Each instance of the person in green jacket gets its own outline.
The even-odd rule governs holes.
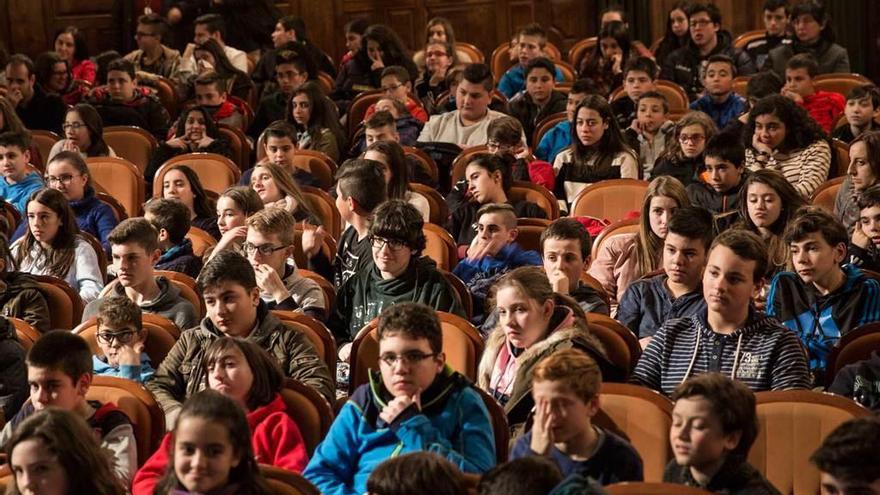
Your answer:
[[[328,322],[328,326],[336,338],[340,360],[347,362],[351,343],[358,331],[381,313],[383,309],[397,302],[421,302],[438,311],[453,313],[465,317],[464,312],[457,294],[437,268],[434,260],[420,255],[426,244],[426,238],[422,230],[424,223],[421,215],[417,209],[403,200],[389,200],[376,209],[368,237],[371,247],[373,261],[346,281],[337,294],[336,307]]]

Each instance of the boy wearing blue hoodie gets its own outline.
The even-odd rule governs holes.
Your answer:
[[[809,354],[810,368],[816,377],[821,377],[826,365],[826,359],[831,349],[843,335],[862,325],[880,320],[880,283],[865,276],[860,269],[852,265],[840,266],[847,254],[848,236],[845,227],[830,214],[815,207],[805,207],[787,227],[784,238],[790,247],[795,272],[781,272],[773,278],[767,300],[767,313],[795,332],[806,347]]]
[[[473,300],[474,314],[472,320],[476,322],[482,321],[486,297],[492,285],[505,273],[521,266],[539,266],[543,264],[539,253],[522,249],[515,241],[518,234],[516,214],[514,209],[510,204],[491,203],[481,206],[477,213],[477,222],[474,226],[476,235],[468,248],[466,258],[458,263],[452,272],[466,284]]]
[[[37,172],[28,170],[28,164],[31,158],[30,153],[30,138],[23,133],[5,132],[0,135],[0,182],[0,198],[10,203],[24,216],[26,215],[26,203],[32,192],[43,187],[43,180]]]
[[[496,464],[494,438],[490,419],[481,396],[464,377],[447,366],[442,348],[442,330],[434,310],[420,303],[402,302],[388,307],[379,315],[378,332],[379,347],[378,372],[371,370],[368,383],[361,385],[342,408],[324,440],[318,447],[303,474],[325,495],[359,495],[367,492],[367,480],[374,469],[387,458],[412,452],[427,451],[440,455],[464,472],[481,474]]]
[[[97,321],[97,342],[103,355],[93,355],[93,370],[95,375],[119,377],[143,383],[150,379],[155,372],[149,357],[144,351],[144,345],[147,334],[143,327],[141,308],[128,297],[114,296],[102,300],[98,308]]]

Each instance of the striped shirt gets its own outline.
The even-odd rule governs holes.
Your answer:
[[[805,148],[786,154],[777,151],[764,163],[758,160],[755,150],[751,148],[746,148],[745,163],[747,169],[754,171],[766,168],[776,170],[782,173],[785,177],[804,198],[809,198],[816,189],[827,180],[831,162],[831,148],[827,142],[821,139],[814,142]]]
[[[741,381],[755,391],[809,388],[810,380],[805,353],[796,335],[781,325],[776,320],[761,313],[750,313],[747,324],[728,335],[717,333],[710,329],[706,319],[708,311],[704,309],[700,314],[666,321],[654,336],[642,355],[631,377],[631,381],[668,395],[688,377],[707,372],[718,372]]]

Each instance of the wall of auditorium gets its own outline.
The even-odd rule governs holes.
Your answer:
[[[388,24],[395,29],[409,46],[418,47],[422,42],[424,27],[429,18],[439,15],[451,19],[459,40],[473,43],[488,56],[517,26],[534,21],[544,24],[550,31],[550,39],[564,50],[579,39],[596,34],[598,12],[611,1],[607,0],[288,0],[277,2],[282,12],[298,15],[306,20],[311,39],[335,57],[341,55],[343,48],[342,26],[351,19],[361,17]],[[0,20],[0,39],[10,52],[20,51],[33,55],[50,48],[53,33],[65,25],[74,24],[86,31],[92,54],[114,47],[119,37],[110,15],[114,0],[0,0]],[[876,78],[880,75],[880,34],[870,34],[868,27],[880,24],[880,2],[868,0],[829,0],[840,42],[849,47],[854,69]],[[676,0],[617,0],[633,13],[633,31],[648,44],[663,33],[665,26],[665,13]],[[762,0],[715,0],[723,14],[725,28],[737,33],[760,27]]]

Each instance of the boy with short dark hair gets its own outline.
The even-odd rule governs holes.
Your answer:
[[[255,111],[254,118],[247,133],[252,139],[257,140],[260,134],[273,122],[280,120],[284,120],[287,112],[287,105],[294,91],[314,76],[309,70],[310,63],[305,60],[305,56],[295,49],[281,49],[276,52],[275,79],[278,90],[264,93]]]
[[[702,73],[702,82],[705,90],[703,96],[692,102],[688,107],[692,110],[699,110],[709,115],[720,129],[735,119],[747,109],[747,103],[745,99],[733,91],[733,80],[737,74],[733,59],[726,55],[716,54],[709,57]]]
[[[203,388],[206,381],[202,364],[208,344],[223,336],[243,338],[254,342],[277,359],[285,376],[295,379],[315,389],[328,401],[335,400],[333,381],[325,363],[317,353],[306,335],[287,326],[270,312],[266,304],[261,299],[253,268],[248,260],[234,251],[226,250],[216,254],[205,266],[197,280],[197,286],[206,304],[207,314],[199,326],[183,331],[177,342],[160,365],[154,376],[145,386],[153,394],[166,415],[166,425],[173,425],[184,401],[190,396]]]
[[[255,213],[246,219],[247,233],[243,249],[255,271],[257,283],[260,289],[260,296],[270,309],[300,311],[321,321],[325,320],[327,307],[322,290],[316,282],[300,275],[292,259],[294,251],[296,222],[291,213],[281,208],[268,208]]]
[[[159,140],[165,140],[171,124],[171,119],[167,111],[153,92],[148,88],[138,86],[134,64],[130,61],[120,58],[109,63],[107,67],[107,87],[97,87],[89,96],[88,102],[95,107],[102,118],[104,126],[127,125],[140,127],[150,132]]]
[[[843,494],[880,495],[880,449],[876,449],[880,441],[880,419],[876,415],[848,420],[836,428],[825,438],[820,446],[812,455],[810,460],[821,472],[822,493],[829,495]]]
[[[819,67],[815,58],[810,53],[800,53],[790,58],[786,64],[785,73],[785,85],[780,93],[806,109],[810,116],[822,127],[825,132],[830,134],[846,104],[843,96],[838,93],[826,91],[816,90],[813,79],[819,74]]]
[[[97,326],[96,339],[103,355],[92,355],[93,372],[99,376],[110,376],[124,378],[140,383],[148,381],[155,373],[149,357],[143,350],[147,332],[143,327],[141,309],[135,302],[124,296],[114,296],[97,300],[101,302],[97,308]]]
[[[513,98],[516,94],[525,89],[525,69],[529,62],[537,58],[546,56],[544,51],[547,41],[546,32],[542,26],[536,23],[531,23],[520,29],[518,33],[518,63],[504,73],[498,84],[498,90],[509,99]],[[560,70],[555,67],[553,73],[557,81],[564,81],[563,75]]]
[[[664,321],[700,313],[706,309],[701,282],[709,248],[713,239],[711,214],[703,208],[692,206],[677,209],[669,221],[662,253],[662,265],[664,272],[655,276],[635,281],[627,289],[619,304],[616,319],[626,326],[639,338],[643,348],[647,346]]]
[[[653,59],[646,57],[637,57],[629,59],[624,67],[623,76],[623,86],[625,95],[621,95],[610,103],[613,112],[620,128],[625,129],[629,128],[637,118],[636,103],[642,94],[656,90],[655,81],[658,75],[658,67]]]
[[[380,314],[377,328],[379,347],[378,372],[370,371],[368,383],[359,386],[337,416],[323,442],[319,445],[303,475],[323,493],[330,495],[366,493],[367,479],[379,463],[395,455],[427,450],[439,454],[464,472],[481,474],[495,464],[495,447],[490,418],[482,399],[469,381],[446,365],[441,327],[434,310],[423,304],[406,301],[386,307]]]
[[[264,161],[276,164],[290,172],[292,179],[300,186],[309,186],[320,187],[318,180],[308,171],[295,165],[294,160],[296,153],[296,129],[288,122],[280,120],[271,123],[262,134],[265,153]],[[250,186],[251,178],[254,171],[253,167],[243,172],[239,181],[239,185]]]
[[[505,462],[494,467],[481,477],[477,489],[477,495],[547,495],[564,479],[554,461],[548,458],[541,456],[529,456]]]
[[[694,375],[712,371],[719,371],[744,383],[754,391],[809,388],[810,382],[807,361],[797,336],[774,319],[754,310],[751,304],[752,295],[760,289],[768,261],[767,248],[756,234],[740,229],[731,229],[715,238],[710,248],[702,283],[707,308],[700,313],[664,322],[644,351],[631,377],[632,381],[669,395],[679,383]]]
[[[536,126],[546,117],[565,110],[567,98],[565,94],[555,89],[556,85],[554,75],[556,69],[554,64],[549,58],[539,57],[528,62],[524,68],[525,90],[510,101],[510,115],[517,119],[522,124],[525,134],[527,143],[532,146],[538,145],[532,141]]]
[[[337,291],[340,291],[344,283],[352,276],[363,271],[371,264],[372,258],[369,236],[369,231],[375,209],[387,199],[387,190],[382,164],[371,160],[357,159],[346,161],[336,172],[336,198],[335,203],[343,222],[349,226],[340,237],[335,257],[332,261],[325,256],[321,250],[324,236],[328,235],[325,229],[320,227],[316,229],[306,228],[303,233],[302,242],[303,251],[309,258],[309,267],[332,281]]]
[[[636,118],[624,132],[624,138],[633,149],[637,151],[639,158],[639,163],[644,177],[650,178],[656,161],[665,151],[668,144],[674,139],[675,125],[668,117],[669,108],[667,99],[663,94],[655,91],[648,91],[640,95],[637,99],[637,105]]]
[[[574,82],[567,97],[565,109],[566,115],[566,119],[553,127],[544,135],[536,146],[533,154],[539,159],[552,164],[557,154],[571,144],[571,124],[574,119],[574,112],[580,102],[588,95],[595,92],[595,85],[589,80],[580,79]]]
[[[194,88],[195,100],[198,105],[204,107],[209,111],[214,122],[218,124],[224,124],[245,131],[244,120],[241,110],[229,100],[226,82],[219,74],[213,71],[209,71],[199,75],[194,82]],[[186,115],[185,111],[182,116]]]
[[[160,198],[146,203],[144,207],[144,217],[155,229],[158,233],[158,239],[161,255],[154,265],[156,269],[180,272],[194,278],[198,277],[202,264],[201,259],[194,255],[191,241],[186,236],[190,228],[190,211],[183,203],[177,200]]]
[[[804,207],[787,226],[783,239],[791,248],[791,261],[795,272],[780,272],[773,278],[767,298],[767,314],[776,318],[799,337],[809,353],[810,367],[819,379],[823,377],[827,357],[831,349],[841,337],[859,326],[880,320],[880,282],[867,277],[858,267],[850,265],[839,266],[846,259],[848,238],[845,228],[829,213],[816,207]]]
[[[748,453],[758,434],[758,424],[755,395],[745,384],[716,372],[694,376],[677,386],[671,397],[674,402],[673,419],[669,437],[674,457],[664,470],[663,481],[691,486],[712,492],[745,495],[779,495],[779,493],[762,474],[747,462]]]
[[[628,481],[643,481],[643,465],[640,456],[627,441],[613,433],[593,424],[592,419],[599,410],[600,404],[601,372],[595,361],[583,352],[573,349],[565,349],[556,352],[540,361],[534,369],[532,394],[536,406],[532,429],[517,440],[510,454],[511,459],[532,456],[546,456],[555,462],[564,477],[576,472],[583,476],[588,476],[604,485]]]
[[[847,123],[836,128],[832,133],[832,137],[841,140],[846,143],[850,143],[857,137],[863,133],[880,129],[875,119],[880,115],[880,91],[875,85],[864,85],[852,88],[847,96],[844,111]]]
[[[2,176],[0,180],[0,198],[13,205],[22,215],[26,217],[26,205],[28,199],[33,192],[45,186],[39,172],[29,171],[28,166],[31,159],[30,148],[30,140],[28,135],[21,133],[5,132],[0,134],[0,172]]]
[[[549,190],[553,190],[555,174],[550,163],[539,160],[527,161],[531,155],[528,147],[523,144],[523,127],[520,121],[510,116],[503,116],[490,122],[487,131],[487,152],[514,159],[510,167],[512,180],[532,182],[544,186]]]
[[[384,68],[381,73],[380,84],[380,89],[387,95],[406,106],[407,111],[415,118],[423,123],[427,121],[429,117],[424,107],[415,98],[413,94],[413,88],[409,73],[407,69],[401,66],[390,66]],[[369,106],[364,116],[365,120],[370,118],[376,110],[376,103]]]
[[[581,222],[575,219],[563,217],[554,221],[540,236],[540,247],[544,270],[553,288],[554,292],[572,297],[584,311],[609,315],[609,308],[605,301],[594,288],[581,281],[581,274],[588,270],[591,260],[592,239],[589,232]]]
[[[745,44],[744,50],[751,58],[759,69],[763,67],[769,55],[770,50],[784,44],[789,45],[792,41],[788,33],[789,17],[790,11],[787,0],[765,0],[763,6],[763,23],[766,31],[764,35]]]
[[[113,404],[87,400],[86,396],[93,379],[91,348],[82,337],[66,331],[52,331],[43,335],[29,351],[26,358],[28,381],[30,388],[30,399],[5,425],[0,435],[0,445],[6,446],[18,425],[36,412],[53,406],[73,412],[84,420],[94,431],[115,475],[127,487],[137,467],[137,447],[130,418]]]
[[[370,475],[367,482],[368,495],[410,495],[422,493],[430,493],[434,495],[458,495],[467,492],[461,472],[454,464],[437,454],[432,452],[415,452],[388,459],[377,466]]]
[[[136,76],[141,82],[154,80],[159,77],[170,78],[176,70],[180,60],[180,52],[163,44],[170,30],[168,22],[159,13],[151,13],[138,17],[135,38],[138,48],[123,57],[133,63],[137,69]]]
[[[742,187],[748,176],[748,171],[744,168],[745,150],[738,136],[732,133],[723,132],[712,137],[706,144],[704,151],[704,162],[706,169],[706,181],[695,181],[688,185],[686,189],[692,204],[706,209],[716,216],[716,231],[722,231],[729,227],[738,215]]]
[[[860,211],[858,220],[848,246],[849,263],[862,269],[880,272],[880,186],[875,186],[866,190],[859,196],[858,205]]]
[[[483,320],[486,299],[493,284],[507,272],[521,266],[540,265],[542,260],[537,252],[524,250],[514,241],[518,235],[516,213],[510,204],[489,203],[480,207],[477,213],[477,221],[474,226],[476,234],[467,250],[466,257],[455,266],[453,273],[461,279],[467,287],[473,301],[473,313],[471,321],[478,323]]]

